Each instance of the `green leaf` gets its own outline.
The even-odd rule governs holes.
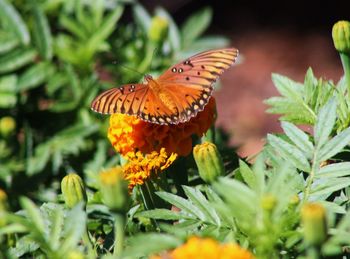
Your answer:
[[[339,178],[329,178],[325,181],[324,181],[317,183],[316,182],[311,191],[311,196],[314,197],[325,195],[329,196],[330,195],[335,192],[350,186],[350,177],[341,177]]]
[[[34,40],[36,45],[38,49],[38,51],[41,56],[42,57],[47,60],[51,60],[53,52],[52,47],[52,38],[49,25],[47,18],[42,10],[39,6],[40,5],[33,5],[34,21],[33,28]]]
[[[7,73],[15,70],[33,61],[36,55],[36,51],[32,49],[15,49],[15,50],[8,53],[0,57],[0,73]]]
[[[212,12],[211,8],[207,7],[206,7],[192,15],[187,19],[181,28],[182,44],[184,48],[185,48],[193,43],[208,27],[209,26],[212,19]]]
[[[317,158],[319,162],[325,161],[330,158],[342,151],[346,145],[347,146],[350,142],[350,127],[345,130],[337,135],[325,144],[324,145],[319,152]]]
[[[5,0],[0,0],[0,16],[2,20],[6,21],[11,28],[11,29],[17,36],[21,42],[22,44],[27,45],[30,43],[30,35],[26,25],[17,11],[12,5]]]
[[[62,243],[60,248],[60,252],[64,255],[73,248],[77,245],[86,230],[86,214],[84,210],[84,206],[83,203],[80,203],[68,212],[65,218],[63,234],[64,238],[65,237],[63,242]]]
[[[305,93],[305,99],[306,103],[310,103],[312,99],[315,88],[317,84],[317,80],[315,77],[311,68],[308,68],[304,81]]]
[[[156,219],[167,220],[173,220],[192,219],[196,219],[193,216],[179,212],[169,210],[165,209],[155,209],[153,210],[149,210],[140,212],[135,215],[135,217],[143,217]]]
[[[340,162],[342,163],[337,163],[328,165],[320,168],[320,169],[316,175],[314,176],[317,178],[332,178],[346,176],[350,175],[350,162]]]
[[[42,234],[46,233],[45,232],[45,224],[43,220],[43,218],[39,209],[35,205],[32,201],[25,197],[21,197],[20,201],[21,205],[22,208],[26,211],[27,215],[30,220],[34,225],[37,230]]]
[[[221,224],[220,219],[217,214],[214,208],[212,208],[210,204],[202,193],[197,189],[186,186],[183,186],[184,191],[187,196],[201,211],[205,216],[207,220],[206,221],[212,223],[216,225],[220,225]]]
[[[190,215],[196,216],[199,219],[203,221],[205,220],[205,217],[201,210],[199,209],[195,206],[189,201],[183,198],[173,194],[164,192],[157,192],[156,194],[164,200],[175,206],[181,210],[185,213],[187,213]]]
[[[9,33],[1,32],[0,30],[0,54],[2,54],[8,52],[12,50],[18,46],[20,42],[19,41],[16,37]]]
[[[231,209],[232,213],[235,213],[237,217],[241,218],[248,215],[252,215],[256,211],[258,198],[255,192],[248,187],[242,183],[236,180],[224,178],[219,178],[219,181],[213,184],[214,188],[228,203],[232,205]]]
[[[139,4],[134,4],[133,7],[132,12],[133,10],[133,16],[137,24],[142,28],[145,33],[147,33],[150,27],[151,23],[151,16],[143,6]]]
[[[122,255],[122,258],[130,256],[133,258],[140,258],[149,255],[154,254],[180,246],[182,242],[177,238],[170,235],[158,233],[149,233],[145,234],[141,234],[128,238],[129,245]]]
[[[328,212],[342,214],[346,214],[346,209],[339,205],[334,202],[324,201],[319,201],[317,202],[324,206],[327,211]]]
[[[239,161],[239,171],[242,176],[244,180],[251,188],[256,190],[257,185],[256,180],[256,175],[244,161],[240,160]]]
[[[335,125],[336,115],[336,106],[337,104],[335,99],[331,99],[319,112],[314,130],[316,148],[319,149],[328,141],[328,137],[329,137],[333,129],[334,123]]]
[[[101,45],[103,41],[107,39],[108,37],[114,30],[118,21],[123,13],[124,9],[123,5],[118,5],[113,11],[113,12],[108,15],[104,20],[100,27],[99,28],[90,38],[87,44],[88,44],[88,48],[93,50],[97,49]]]
[[[306,172],[310,172],[310,165],[307,159],[304,155],[301,150],[285,141],[280,138],[270,134],[268,134],[267,138],[268,142],[285,160],[290,162],[291,163],[296,167]]]
[[[17,76],[13,74],[9,75],[0,77],[0,108],[11,108],[15,106],[17,101],[16,91],[17,81]]]
[[[54,68],[50,63],[42,62],[41,62],[34,65],[29,68],[19,77],[17,87],[18,87],[18,91],[23,91],[31,89],[41,85],[42,84],[48,80],[54,73]]]
[[[306,156],[309,160],[311,158],[314,150],[314,147],[312,143],[309,139],[309,136],[297,127],[291,123],[287,122],[282,122],[281,125],[284,131],[289,138]]]

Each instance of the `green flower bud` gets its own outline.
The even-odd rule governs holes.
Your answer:
[[[208,142],[203,143],[195,146],[193,152],[194,158],[198,168],[200,177],[207,183],[213,182],[219,176],[224,174],[224,167],[222,159],[219,153],[215,144]]]
[[[327,235],[326,216],[326,212],[323,206],[319,204],[315,203],[308,203],[303,206],[301,212],[301,216],[302,222],[304,226],[304,238],[306,243],[311,246],[318,246],[322,244],[326,239]]]
[[[8,116],[7,116],[0,119],[0,132],[2,136],[6,137],[10,135],[14,131],[16,127],[16,123],[14,119],[12,117]]]
[[[72,208],[77,204],[82,201],[86,202],[87,200],[85,188],[83,181],[79,175],[74,173],[70,173],[63,178],[61,184],[61,189],[65,202],[65,203],[68,208]]]
[[[338,51],[342,53],[350,54],[350,22],[348,21],[340,21],[336,23],[335,23],[332,30],[332,34],[334,45],[337,50]]]
[[[109,207],[112,211],[119,212],[126,212],[128,209],[130,197],[128,191],[128,185],[127,181],[123,178],[123,171],[122,167],[114,167],[116,168],[111,168],[107,170],[100,173],[100,190],[103,203]]]
[[[152,18],[151,24],[148,32],[148,36],[151,41],[156,42],[156,43],[161,41],[167,37],[168,33],[169,22],[168,21],[166,18],[160,16],[156,16]]]
[[[277,201],[276,197],[274,195],[270,194],[267,194],[263,196],[261,200],[261,205],[264,210],[268,212],[272,212],[275,207],[276,207]]]

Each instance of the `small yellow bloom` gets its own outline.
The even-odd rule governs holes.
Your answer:
[[[15,130],[16,126],[16,122],[12,117],[8,116],[4,117],[3,116],[0,120],[0,134],[5,137],[9,136]]]
[[[186,243],[172,251],[168,253],[163,256],[153,257],[154,258],[159,258],[182,259],[253,259],[254,257],[250,252],[240,247],[239,245],[230,243],[226,244],[221,244],[214,240],[209,238],[205,238],[191,237]]]
[[[156,16],[152,18],[150,27],[148,32],[148,36],[150,40],[157,43],[163,40],[167,37],[169,24],[168,20],[164,17],[158,16]]]
[[[348,21],[337,21],[339,22],[335,23],[332,29],[332,35],[335,48],[340,52],[350,54],[350,22]]]
[[[127,155],[129,162],[123,167],[124,171],[124,175],[125,179],[129,181],[129,189],[131,189],[136,185],[142,185],[147,180],[161,172],[170,166],[177,158],[177,154],[173,153],[168,156],[168,155],[163,147],[159,152],[154,151],[147,155],[143,155],[140,151],[135,153],[130,151]]]
[[[327,236],[326,213],[325,208],[321,204],[315,203],[309,203],[302,206],[301,214],[302,222],[304,226],[304,237],[307,244],[312,245],[321,245],[325,241]]]

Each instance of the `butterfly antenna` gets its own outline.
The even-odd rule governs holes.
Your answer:
[[[120,64],[119,65],[115,59],[113,62],[112,60],[112,64],[117,65],[123,68],[134,72],[142,76],[142,77],[145,75],[136,70],[127,66]]]

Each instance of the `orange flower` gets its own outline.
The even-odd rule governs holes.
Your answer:
[[[144,156],[140,151],[135,153],[130,151],[127,155],[129,161],[123,168],[124,174],[124,178],[129,181],[129,191],[136,185],[141,185],[148,179],[156,175],[164,170],[170,166],[174,162],[178,154],[172,153],[169,157],[163,147],[159,152],[155,151],[151,152],[151,153]]]
[[[136,117],[117,113],[112,115],[110,118],[110,125],[108,133],[108,137],[116,151],[127,157],[127,152],[140,151],[146,154],[155,151],[160,151],[163,147],[169,155],[171,153],[176,153],[181,156],[186,156],[192,151],[192,135],[196,135],[200,138],[207,131],[214,122],[215,118],[215,102],[214,98],[211,98],[205,109],[196,116],[187,122],[174,125],[160,125],[147,122],[141,120]]]
[[[191,237],[186,243],[172,251],[164,255],[160,256],[155,256],[151,259],[171,258],[169,259],[251,259],[255,258],[250,252],[240,247],[239,245],[231,243],[227,244],[221,244],[214,240],[209,238]]]

